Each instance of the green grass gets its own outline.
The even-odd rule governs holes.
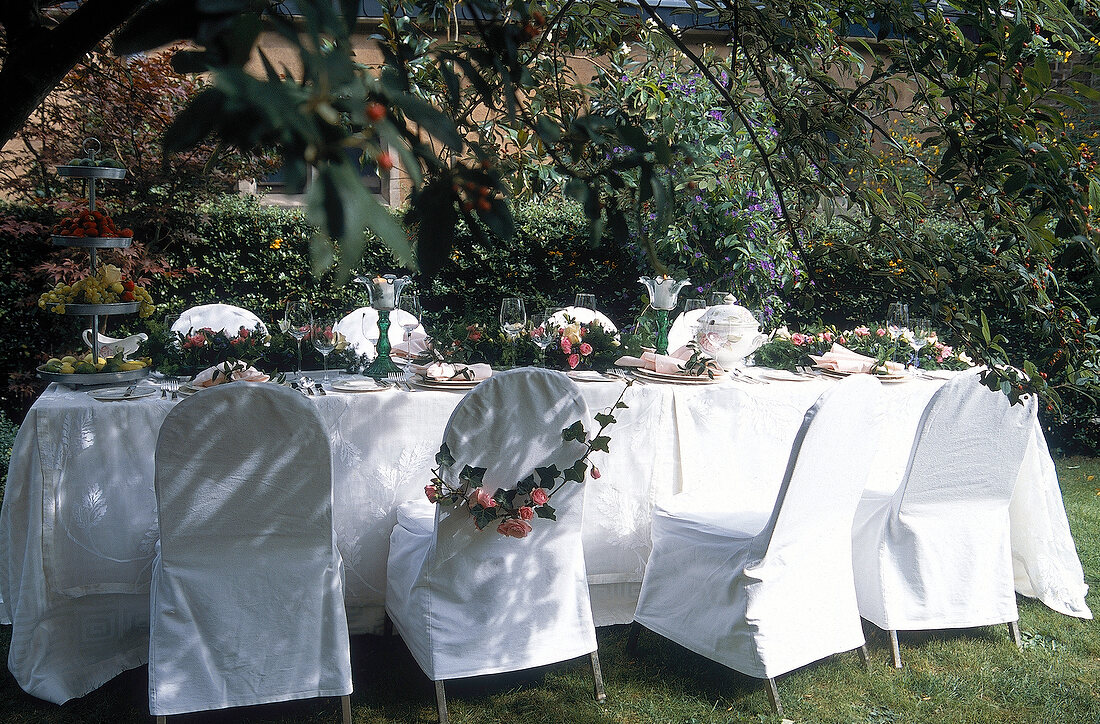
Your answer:
[[[1025,651],[1017,652],[1003,626],[962,631],[901,634],[905,669],[892,670],[885,635],[873,627],[867,632],[873,667],[865,672],[855,653],[843,654],[780,678],[779,687],[788,719],[798,722],[858,724],[927,723],[962,724],[1100,724],[1100,624],[1063,616],[1032,600],[1019,600]],[[760,683],[714,664],[646,631],[634,656],[626,655],[627,626],[600,629],[598,641],[609,700],[601,706],[593,702],[586,658],[532,672],[448,683],[452,718],[455,724],[509,722],[529,724],[661,723],[676,724],[777,723]],[[355,722],[435,722],[433,690],[398,639],[361,636],[352,639],[355,689],[352,699]],[[24,694],[5,671],[0,678],[0,723],[148,722],[145,668],[123,673],[88,697],[57,707]],[[1070,522],[1091,590],[1087,603],[1100,614],[1100,459],[1069,458],[1057,464]],[[322,700],[175,717],[169,722],[339,722],[338,701]],[[6,649],[11,630],[3,626],[0,643]]]

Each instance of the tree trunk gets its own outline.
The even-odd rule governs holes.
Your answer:
[[[19,130],[33,111],[75,65],[111,32],[123,24],[144,4],[146,0],[87,0],[56,27],[48,30],[20,31],[8,26],[7,57],[0,72],[0,96],[3,100],[4,109],[0,116],[0,146],[8,142]]]

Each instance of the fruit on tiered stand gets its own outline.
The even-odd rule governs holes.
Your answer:
[[[79,304],[109,304],[139,302],[138,311],[140,317],[149,317],[155,309],[151,296],[146,289],[123,277],[122,272],[117,266],[106,264],[100,266],[94,275],[82,278],[71,285],[62,282],[40,296],[37,306],[61,314],[66,314],[66,305]]]
[[[85,210],[78,214],[62,220],[52,229],[53,235],[77,238],[133,238],[133,231],[128,228],[118,229],[112,219],[100,211]]]
[[[126,360],[121,352],[108,359],[100,357],[94,361],[91,352],[82,357],[66,356],[59,358],[52,358],[39,368],[39,371],[57,374],[79,374],[124,372],[138,370],[151,366],[151,359],[147,357],[135,360]]]

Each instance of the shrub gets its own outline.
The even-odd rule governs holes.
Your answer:
[[[2,501],[6,483],[6,479],[9,463],[13,450],[15,438],[18,431],[18,426],[11,422],[4,413],[0,410],[0,501]]]

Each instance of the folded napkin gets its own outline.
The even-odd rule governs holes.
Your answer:
[[[641,368],[663,374],[674,374],[683,372],[687,360],[691,358],[693,351],[687,344],[666,355],[661,355],[651,351],[644,351],[641,358],[630,356],[622,356],[615,362],[616,366]],[[722,369],[712,360],[706,360],[707,368],[716,373],[721,373]]]
[[[490,365],[481,363],[470,365],[436,362],[419,369],[421,375],[428,379],[439,380],[480,380],[489,378],[493,373]]]
[[[265,382],[269,380],[269,376],[250,366],[246,368],[235,369],[230,372],[230,378],[226,379],[224,365],[215,365],[199,373],[190,383],[195,387],[207,387],[231,381]]]
[[[878,366],[875,359],[855,352],[837,343],[833,343],[831,350],[820,356],[809,355],[819,368],[848,373],[873,373]],[[904,365],[889,361],[884,364],[888,373],[898,373],[904,371]]]
[[[392,345],[390,350],[395,354],[410,358],[417,357],[428,349],[428,335],[420,332],[412,332],[408,340]]]

